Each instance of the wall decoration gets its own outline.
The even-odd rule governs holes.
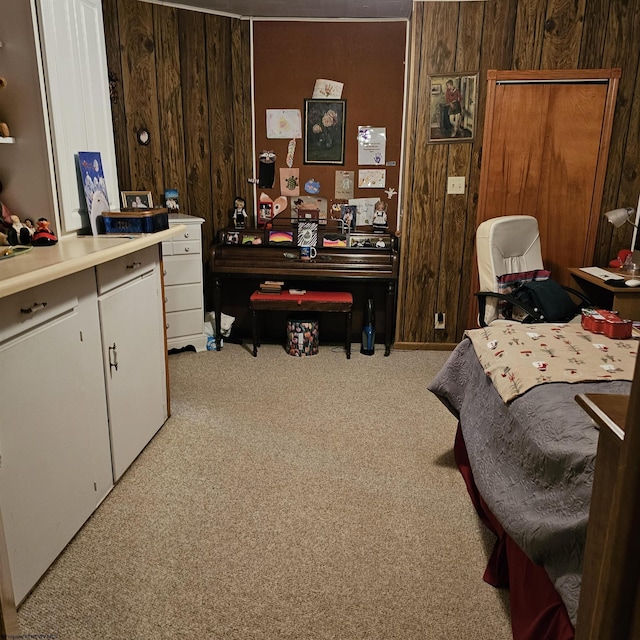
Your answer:
[[[153,207],[152,194],[148,191],[121,191],[122,208],[127,209],[148,209]]]
[[[306,221],[304,222],[300,221],[298,225],[297,242],[297,246],[301,247],[303,246],[314,247],[317,245],[318,233],[318,221],[310,222]]]
[[[297,196],[300,192],[299,168],[280,168],[280,190],[282,195],[289,196]]]
[[[271,150],[264,150],[258,155],[259,163],[259,170],[258,185],[259,187],[268,189],[273,188],[275,176],[275,168],[276,154]]]
[[[274,139],[302,138],[301,113],[299,109],[266,109],[266,121],[267,139]]]
[[[343,199],[347,200],[354,197],[354,171],[336,171],[335,176],[335,199]]]
[[[241,243],[243,245],[261,245],[263,242],[263,234],[254,232],[242,232]]]
[[[311,195],[317,195],[320,191],[320,183],[312,178],[305,183],[304,188],[305,192]]]
[[[297,219],[315,219],[319,220],[320,224],[327,224],[327,208],[328,204],[326,198],[309,196],[300,196],[291,200],[291,217],[293,223],[297,223]]]
[[[370,165],[385,166],[386,142],[386,127],[358,126],[358,165]]]
[[[475,113],[477,101],[477,94],[478,74],[456,73],[457,74],[429,76],[429,134],[428,141],[432,143],[455,142],[470,142],[474,139],[475,121]]]
[[[375,206],[380,199],[376,197],[370,198],[355,198],[349,199],[349,205],[355,205],[357,209],[356,220],[356,226],[364,226],[371,225],[373,221]]]
[[[358,175],[358,186],[361,188],[384,188],[386,185],[386,169],[371,169],[369,170],[359,170]]]
[[[304,164],[344,164],[345,150],[345,136],[346,100],[323,100],[305,99],[305,139]]]
[[[340,82],[324,79],[316,79],[312,99],[341,99],[344,84]]]
[[[323,236],[322,243],[322,247],[347,247],[347,236],[343,234],[337,233],[327,233]]]
[[[343,233],[346,233],[350,231],[354,231],[356,228],[356,223],[357,207],[353,205],[342,205],[341,208],[340,219]]]

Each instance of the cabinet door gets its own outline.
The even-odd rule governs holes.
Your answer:
[[[4,335],[0,344],[1,384],[5,391],[0,424],[0,500],[16,603],[21,601],[98,505],[112,486],[112,480],[99,325],[94,273],[92,269],[43,287],[37,287],[2,301],[0,313],[4,318],[36,303],[50,314],[41,316],[37,310],[28,315],[29,326],[17,327],[13,337]]]
[[[109,423],[114,481],[120,477],[166,420],[167,410],[164,334],[159,272],[159,266],[151,271],[101,296],[99,304],[102,327],[104,362],[108,401]]]

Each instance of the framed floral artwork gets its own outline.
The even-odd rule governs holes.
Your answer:
[[[344,164],[345,152],[345,138],[346,100],[305,99],[305,132],[304,164],[333,164],[340,165]]]

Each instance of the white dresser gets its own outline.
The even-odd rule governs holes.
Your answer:
[[[170,214],[169,219],[169,226],[184,224],[186,228],[183,233],[175,235],[170,241],[163,242],[162,247],[164,267],[165,303],[168,350],[193,345],[199,352],[207,349],[207,337],[204,331],[203,271],[201,229],[204,219],[184,214]]]

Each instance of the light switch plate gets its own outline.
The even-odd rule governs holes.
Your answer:
[[[465,190],[465,176],[459,177],[448,177],[448,183],[447,194],[464,194]]]

